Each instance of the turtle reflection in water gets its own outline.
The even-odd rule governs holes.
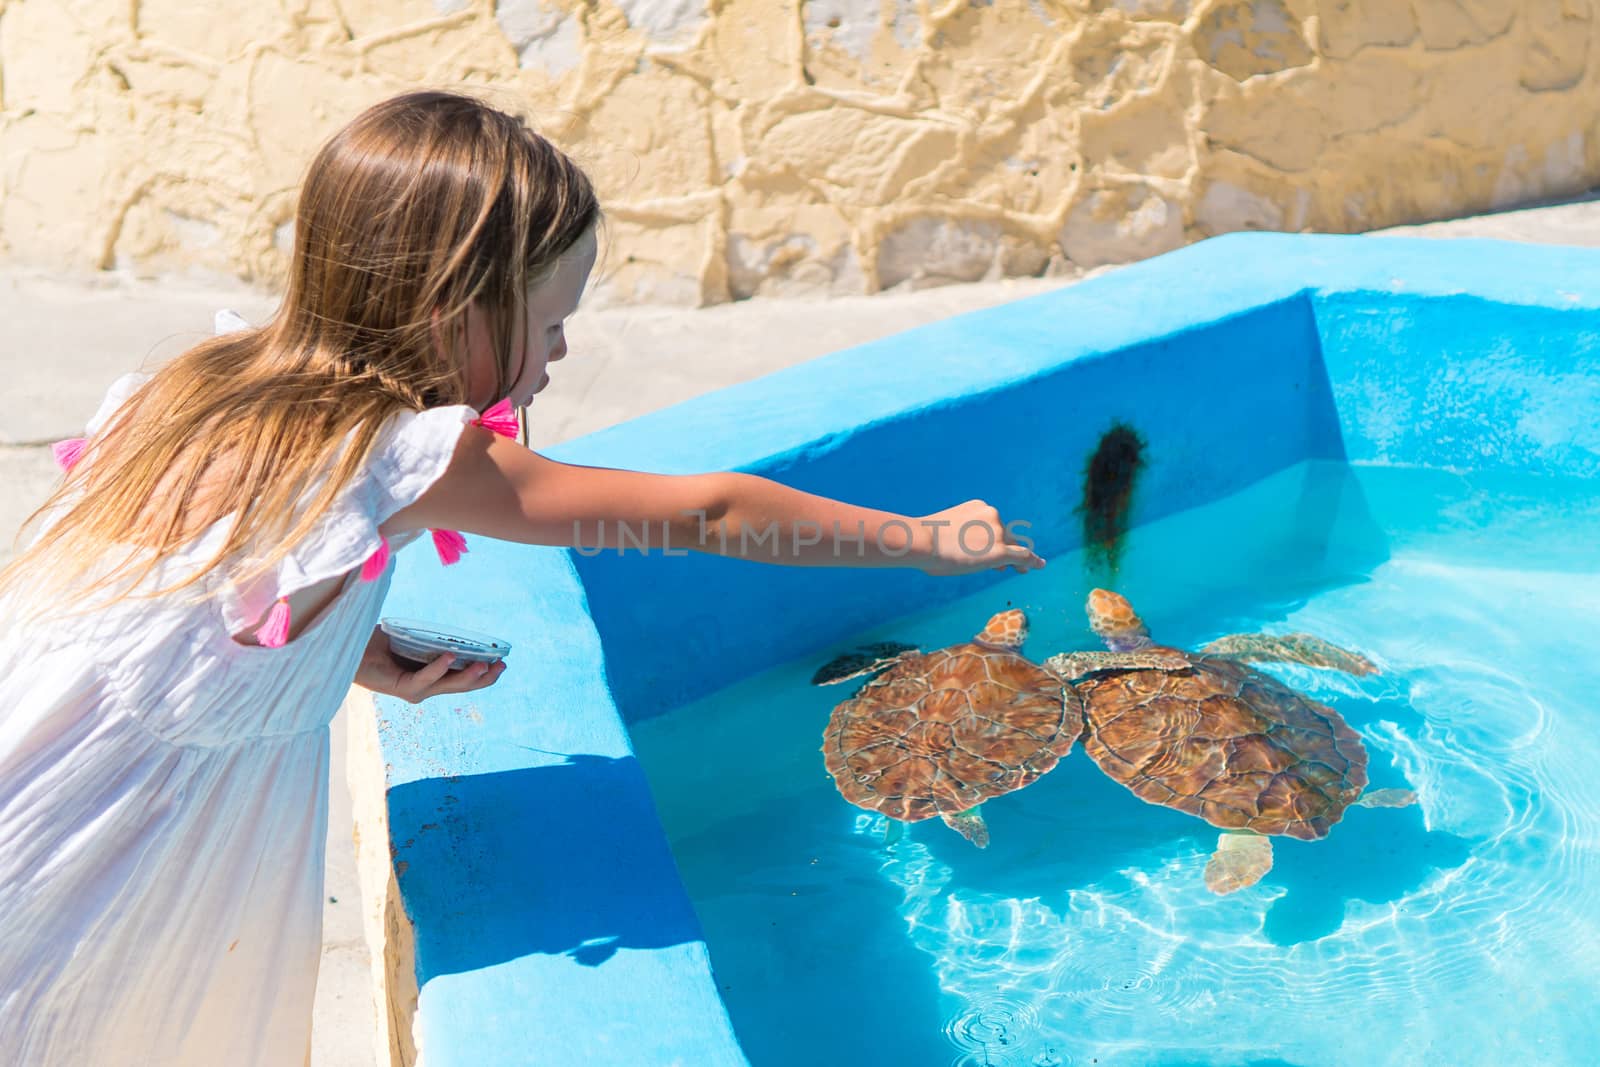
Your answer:
[[[988,830],[978,809],[983,801],[1024,787],[1051,769],[1080,736],[1084,723],[1081,698],[1059,676],[1020,655],[1027,630],[1026,615],[1015,609],[997,613],[972,641],[925,653],[895,642],[871,645],[833,660],[817,671],[812,683],[823,685],[879,674],[834,709],[823,738],[825,762],[843,796],[854,804],[890,816],[888,841],[897,838],[902,824],[936,817],[981,848],[988,844]],[[1188,659],[1169,650],[1155,649],[1124,653],[1094,653],[1104,669],[1183,667]]]
[[[1110,651],[1052,655],[1044,664],[1071,684],[1084,703],[1085,748],[1101,769],[1145,800],[1193,814],[1224,830],[1205,870],[1205,883],[1214,893],[1225,894],[1259,881],[1271,867],[1273,834],[1309,840],[1322,839],[1351,803],[1374,807],[1396,807],[1416,803],[1415,794],[1406,788],[1366,791],[1368,755],[1358,736],[1333,709],[1315,702],[1247,664],[1251,661],[1295,662],[1362,675],[1377,673],[1370,661],[1309,635],[1234,635],[1216,640],[1190,654],[1156,644],[1126,598],[1098,588],[1088,598],[1087,611],[1092,628]],[[1184,659],[1179,668],[1124,669],[1116,657],[1158,650]]]

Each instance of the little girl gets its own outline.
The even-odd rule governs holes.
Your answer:
[[[288,292],[271,323],[210,338],[154,373],[119,381],[82,439],[57,448],[68,474],[37,517],[42,533],[0,576],[0,1060],[30,1067],[113,1067],[124,1064],[281,1067],[306,1060],[319,951],[330,721],[351,682],[410,701],[492,685],[504,666],[448,671],[449,655],[414,670],[394,659],[376,625],[397,549],[426,532],[448,562],[461,550],[461,531],[530,544],[603,548],[620,528],[666,530],[672,546],[772,560],[769,540],[726,535],[748,527],[799,548],[776,561],[802,565],[915,566],[935,575],[1043,565],[977,500],[919,520],[799,492],[757,477],[727,473],[675,477],[561,465],[511,440],[512,414],[549,383],[547,367],[567,356],[562,321],[575,310],[596,256],[597,200],[588,180],[566,156],[514,118],[461,95],[425,91],[378,104],[333,137],[313,160],[300,195]],[[842,554],[812,532],[879,531]]]

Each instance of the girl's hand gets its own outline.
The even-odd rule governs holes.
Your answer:
[[[387,635],[375,627],[356,672],[355,683],[375,692],[398,697],[410,703],[417,703],[436,695],[473,691],[493,684],[504,672],[506,665],[503,660],[492,665],[473,663],[457,671],[448,670],[453,656],[447,652],[421,668],[399,659],[390,650]]]
[[[1043,567],[1045,562],[1006,528],[997,510],[979,499],[919,519],[915,537],[927,546],[929,558],[920,568],[931,575],[961,575],[988,569],[1013,568],[1020,573]]]

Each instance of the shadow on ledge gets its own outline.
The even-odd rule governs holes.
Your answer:
[[[585,966],[599,966],[623,948],[649,950],[703,939],[685,895],[637,760],[578,754],[563,763],[490,774],[426,779],[393,787],[387,795],[395,864],[405,908],[415,928],[417,978],[420,984],[440,975],[473,971],[533,954],[567,955]]]

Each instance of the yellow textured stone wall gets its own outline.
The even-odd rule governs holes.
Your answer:
[[[317,142],[368,102],[422,85],[478,87],[525,111],[591,168],[607,203],[611,239],[601,300],[705,304],[759,293],[859,291],[1131,261],[1218,232],[1246,228],[1346,231],[1483,210],[1600,185],[1600,28],[1589,0],[620,0],[0,0],[0,254],[22,263],[161,271],[198,267],[271,283],[281,278],[297,177]]]

